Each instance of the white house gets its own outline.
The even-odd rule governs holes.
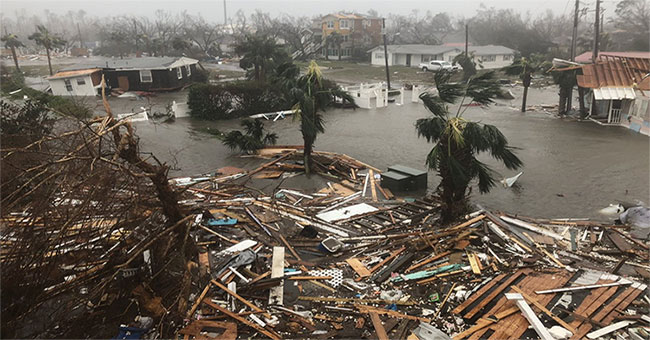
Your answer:
[[[92,68],[88,69],[58,72],[54,75],[47,78],[48,80],[53,94],[59,96],[96,96],[101,85],[101,69],[97,68]]]
[[[440,60],[451,61],[458,55],[464,52],[464,48],[445,45],[431,45],[414,44],[410,45],[387,45],[389,66],[394,65],[399,65],[417,67],[420,63],[432,60]],[[468,50],[477,65],[481,65],[486,69],[491,69],[500,68],[511,64],[514,58],[515,51],[503,46],[488,45],[484,46],[469,46]],[[371,53],[371,65],[385,65],[384,54],[384,47],[380,45],[368,51]]]

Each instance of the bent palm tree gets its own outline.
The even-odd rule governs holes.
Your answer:
[[[23,43],[19,40],[17,36],[13,34],[7,34],[1,37],[0,39],[3,43],[4,42],[5,47],[10,49],[12,54],[12,55],[15,65],[17,71],[20,72],[19,64],[18,61],[17,57],[16,48],[23,47]]]
[[[28,37],[29,40],[35,40],[36,44],[41,46],[45,48],[47,56],[48,64],[50,75],[54,75],[53,74],[50,55],[50,50],[65,46],[66,41],[58,35],[50,33],[48,29],[41,25],[37,25],[37,31]]]
[[[467,83],[449,83],[451,75],[448,71],[435,74],[435,80],[438,94],[425,93],[420,96],[426,108],[432,113],[433,117],[418,119],[415,126],[419,136],[424,138],[429,142],[435,144],[427,156],[426,163],[430,169],[436,170],[441,179],[438,189],[443,203],[442,217],[444,222],[450,222],[467,211],[467,199],[469,183],[474,179],[478,179],[478,186],[481,193],[487,193],[495,184],[495,172],[486,164],[478,160],[477,155],[486,151],[494,158],[502,162],[509,169],[518,169],[524,164],[513,152],[513,147],[509,146],[506,138],[495,126],[466,120],[462,116],[467,106],[462,105],[468,96],[472,102],[488,106],[500,92],[500,88],[494,78],[494,73],[490,72],[469,79]],[[448,105],[456,103],[459,98],[463,98],[455,115],[450,114]]]
[[[528,90],[532,79],[532,75],[536,73],[540,73],[544,72],[550,68],[551,64],[545,60],[543,56],[538,54],[532,54],[529,58],[521,57],[514,60],[513,64],[510,65],[503,68],[506,74],[511,75],[518,75],[522,81],[524,88],[522,99],[522,103],[521,112],[526,112],[526,105]]]
[[[232,150],[239,148],[241,152],[252,153],[260,149],[266,145],[275,145],[278,138],[277,134],[273,133],[268,133],[264,134],[264,123],[259,119],[246,119],[241,122],[241,124],[244,129],[244,133],[238,130],[232,131],[225,135],[223,139],[223,144],[227,146]]]
[[[306,175],[310,175],[313,163],[311,155],[314,143],[318,134],[325,132],[323,117],[319,112],[323,112],[335,103],[337,98],[341,98],[342,102],[346,102],[354,104],[354,99],[346,92],[332,82],[323,78],[320,68],[315,61],[311,61],[307,73],[293,81],[289,79],[285,81],[285,85],[289,88],[290,100],[294,103],[293,108],[295,112],[293,119],[300,119],[300,129],[303,137],[304,145],[304,162]]]

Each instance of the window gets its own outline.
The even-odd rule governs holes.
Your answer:
[[[454,56],[450,55],[449,57],[448,55],[448,60],[449,62],[453,62]]]
[[[513,60],[513,55],[503,55],[503,60],[505,61],[509,61]]]
[[[375,55],[375,59],[384,59],[384,53],[376,53]]]
[[[72,84],[70,80],[69,79],[65,79],[64,82],[66,89],[68,92],[72,92],[73,90]]]
[[[143,83],[151,83],[152,81],[152,74],[151,70],[140,70],[139,73],[140,77],[140,81]]]
[[[191,65],[185,65],[186,71],[188,77],[191,76]]]
[[[348,29],[350,28],[349,23],[349,21],[347,20],[340,20],[339,23],[339,28],[342,29]]]
[[[328,21],[327,24],[327,28],[332,29],[334,28],[334,21]]]
[[[482,56],[481,59],[482,62],[491,62],[496,61],[496,55],[484,55],[486,56]]]
[[[181,67],[177,67],[176,69],[177,77],[178,79],[182,79],[183,78],[182,71]]]
[[[77,78],[77,84],[80,85],[85,85],[86,83],[84,78]]]
[[[344,42],[348,42],[349,40],[349,35],[342,35],[342,41]]]
[[[362,25],[364,29],[370,26],[371,25],[371,21],[366,19],[365,18],[362,22]]]
[[[340,52],[342,52],[342,56],[350,56],[352,55],[351,50],[351,48],[345,48]]]

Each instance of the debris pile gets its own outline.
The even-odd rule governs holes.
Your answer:
[[[169,191],[161,182],[143,186],[136,175],[128,179],[134,183],[104,191],[107,183],[120,183],[120,174],[101,169],[72,186],[36,219],[37,209],[3,215],[2,243],[3,286],[10,284],[6,270],[25,281],[15,281],[9,288],[33,287],[38,308],[20,308],[20,299],[2,309],[20,316],[14,320],[58,318],[60,330],[76,328],[65,323],[66,317],[83,317],[117,338],[155,338],[179,334],[185,339],[287,338],[470,339],[540,338],[545,339],[647,338],[649,330],[647,286],[643,282],[650,278],[647,242],[631,237],[626,226],[573,219],[536,219],[480,209],[452,226],[440,223],[440,204],[434,197],[402,198],[381,185],[381,171],[345,155],[314,151],[314,174],[305,182],[303,153],[292,147],[262,149],[260,155],[270,160],[252,171],[228,167],[211,174],[165,180],[176,192],[168,197],[178,198],[179,210],[157,206],[156,193]]]
[[[440,225],[439,216],[440,204],[433,198],[398,199],[381,185],[380,171],[344,155],[320,152],[313,154],[319,175],[327,181],[321,190],[310,192],[290,187],[285,180],[302,175],[302,154],[290,149],[272,151],[268,149],[262,152],[275,159],[250,172],[225,171],[223,175],[177,179],[174,183],[186,189],[183,203],[195,213],[190,234],[198,247],[198,266],[201,279],[195,282],[185,325],[179,332],[186,338],[322,338],[496,339],[515,338],[574,339],[622,336],[629,339],[648,338],[648,299],[644,282],[649,276],[648,245],[629,236],[625,227],[582,220],[540,220],[479,209],[457,225]],[[279,182],[269,194],[250,186],[253,179]]]

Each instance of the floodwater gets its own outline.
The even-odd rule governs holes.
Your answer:
[[[594,123],[560,119],[541,111],[522,113],[517,110],[521,102],[517,99],[512,101],[501,101],[487,109],[470,107],[463,117],[495,125],[507,136],[511,145],[521,148],[517,153],[524,162],[523,173],[515,187],[507,189],[498,184],[489,194],[480,195],[474,187],[472,201],[488,208],[537,217],[561,218],[574,217],[607,220],[597,212],[610,203],[640,201],[650,204],[650,139],[625,128],[600,126]],[[402,106],[392,104],[387,108],[368,110],[332,110],[325,113],[326,132],[317,138],[315,149],[344,153],[382,169],[394,164],[401,164],[415,168],[425,169],[424,160],[432,145],[417,137],[414,125],[415,120],[429,115],[422,105],[409,102]],[[169,124],[138,123],[137,128],[144,151],[152,151],[160,159],[175,165],[171,175],[189,175],[210,172],[224,166],[252,167],[259,162],[249,158],[242,158],[232,153],[215,138],[204,131],[209,128],[224,131],[239,128],[237,120],[212,122],[183,118]],[[278,144],[302,144],[298,123],[288,119],[266,123],[267,128],[279,135]],[[530,90],[529,105],[556,103],[556,90],[552,88]],[[487,156],[480,157],[504,177],[509,177],[518,173],[507,169]],[[439,180],[435,173],[429,171],[429,189],[434,189]],[[519,98],[522,89],[515,87],[511,91]],[[405,102],[411,97],[407,91]]]

